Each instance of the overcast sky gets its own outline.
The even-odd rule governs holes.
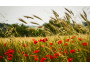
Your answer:
[[[61,6],[63,7],[58,6],[56,7],[53,6],[49,7],[51,6],[47,7],[42,7],[44,6],[40,7],[34,7],[30,6],[26,7],[27,6],[23,7],[25,6],[20,7],[16,7],[12,6],[14,7],[0,7],[0,22],[3,22],[11,24],[16,23],[22,24],[20,23],[23,23],[19,21],[18,18],[22,18],[23,19],[29,23],[28,25],[33,25],[29,22],[33,22],[31,21],[36,22],[40,24],[43,24],[44,22],[49,23],[47,22],[49,21],[51,16],[54,17],[53,13],[52,12],[53,9],[59,14],[62,19],[64,16],[65,9],[63,8],[67,8],[73,11],[75,15],[76,19],[77,17],[78,23],[82,20],[79,18],[79,13],[82,13],[82,10],[85,10],[88,16],[88,19],[90,19],[90,7],[78,7],[80,6],[76,7],[67,7],[63,6],[65,7]],[[24,18],[23,16],[29,16],[33,17],[33,15],[36,15],[40,17],[45,21],[43,22],[44,21],[39,21],[38,19],[34,19],[34,20]]]

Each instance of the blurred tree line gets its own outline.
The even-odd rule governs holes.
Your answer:
[[[44,36],[46,36],[44,31],[40,29],[37,29],[26,26],[23,24],[20,25],[16,24],[9,25],[9,24],[2,23],[2,25],[0,22],[0,37],[13,37],[11,36],[18,37],[25,37],[23,36],[30,37],[34,37],[41,36],[39,37]]]

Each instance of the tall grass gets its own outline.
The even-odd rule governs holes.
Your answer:
[[[48,41],[44,42],[40,41],[42,42],[39,41],[38,40],[46,38],[44,37],[29,37],[31,38],[27,37],[11,38],[0,38],[0,56],[4,57],[2,58],[0,58],[0,62],[40,62],[42,59],[43,58],[47,59],[43,61],[48,62],[69,62],[69,59],[72,58],[72,60],[70,61],[75,62],[89,62],[90,60],[89,61],[90,55],[90,43],[89,45],[90,39],[89,41],[88,35],[79,35],[75,37],[74,35],[72,39],[72,36],[49,36],[47,37]],[[11,55],[13,55],[12,60],[10,60],[8,59],[8,55],[5,55],[5,53],[6,53],[8,49],[13,49],[14,51],[15,52]],[[72,50],[74,49],[76,51],[73,53],[69,52]],[[34,53],[35,50],[41,50],[37,53]],[[85,46],[82,44],[84,43],[86,42],[88,44]],[[61,39],[62,43],[58,44],[59,39],[60,41]],[[38,41],[36,44],[34,44],[34,41]],[[34,59],[38,58],[38,60],[37,61]],[[47,58],[47,55],[51,55],[49,56]],[[80,38],[83,40],[78,39]],[[69,45],[64,44],[66,43]],[[69,41],[66,40],[69,39]],[[26,46],[26,47],[24,46],[25,44]],[[37,57],[34,56],[38,55],[37,56]]]

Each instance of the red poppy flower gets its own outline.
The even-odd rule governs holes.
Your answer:
[[[44,62],[46,59],[47,58],[42,58],[40,62]]]
[[[13,56],[14,55],[10,54],[9,53],[8,58],[13,58]]]
[[[81,41],[84,39],[81,38],[77,38]]]
[[[70,40],[68,39],[64,40],[67,42]]]
[[[46,41],[49,41],[47,40],[49,39],[45,38]]]
[[[90,56],[88,59],[90,60]]]
[[[58,41],[58,44],[61,44],[62,42],[62,40]]]
[[[24,43],[23,47],[27,47],[26,43],[25,45]]]
[[[73,39],[73,36],[70,38]]]
[[[0,59],[3,59],[2,55],[1,57],[0,55]]]
[[[9,53],[10,52],[5,52],[4,55],[8,55]]]
[[[62,48],[57,49],[60,50],[62,50]]]
[[[68,62],[72,62],[73,60],[73,58],[69,58],[68,61]]]
[[[87,42],[85,42],[84,41],[83,46],[86,46],[87,44]]]
[[[11,50],[9,49],[6,51],[9,52]]]
[[[11,56],[9,59],[8,57],[8,60],[12,60]]]
[[[26,54],[24,54],[24,56],[29,56]]]
[[[40,39],[40,42],[44,40]]]
[[[32,53],[37,53],[41,50],[36,50]]]
[[[34,41],[34,44],[38,43],[38,41]]]
[[[46,42],[45,38],[44,40],[43,38],[43,42]]]
[[[80,51],[78,48],[78,53]]]
[[[46,55],[46,57],[50,57],[50,55]]]
[[[41,59],[40,62],[44,62],[45,61]]]
[[[7,52],[4,53],[4,55],[8,55],[8,58],[12,58],[14,56],[12,54],[14,53],[14,49],[8,49]]]
[[[74,37],[76,37],[75,35]]]
[[[6,47],[6,43],[5,42],[4,47]]]
[[[52,47],[48,47],[51,49],[52,49]]]
[[[58,58],[59,54],[57,53],[55,53],[54,56],[54,58]]]
[[[69,44],[66,43],[62,46],[67,46]]]
[[[73,49],[69,52],[74,53],[75,53],[75,49]]]
[[[34,41],[35,41],[35,39],[31,39]]]
[[[54,48],[53,51],[56,51]]]
[[[74,42],[73,40],[72,43]]]
[[[59,54],[57,53],[55,53],[54,56],[59,56]]]
[[[54,58],[58,58],[58,56],[54,56]]]
[[[8,52],[11,54],[15,53],[14,52],[14,50],[12,49]]]
[[[35,57],[35,61],[38,61],[40,59],[36,58]]]
[[[24,50],[22,53],[23,54],[25,54]]]
[[[54,59],[55,58],[51,55],[50,54],[50,59]]]
[[[20,51],[17,52],[20,53]]]
[[[42,44],[41,47],[44,47]]]
[[[65,49],[64,53],[67,54],[68,54],[68,51]]]
[[[42,60],[46,60],[46,58],[42,58]]]
[[[53,43],[50,43],[50,45],[53,45]]]
[[[39,56],[36,55],[33,57],[37,58]]]

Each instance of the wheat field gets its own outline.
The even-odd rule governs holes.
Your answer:
[[[4,38],[0,38],[0,62],[89,62],[90,60],[90,41],[89,37],[90,37],[89,35],[80,35],[60,36],[56,35],[56,36],[38,37],[14,37]]]

